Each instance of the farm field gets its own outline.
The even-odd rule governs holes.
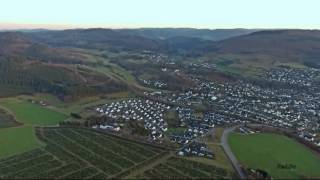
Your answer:
[[[0,178],[21,178],[25,179],[44,178],[71,179],[86,178],[99,179],[116,177],[116,175],[126,170],[147,160],[158,156],[166,152],[162,149],[147,145],[129,141],[113,136],[95,132],[90,130],[83,129],[61,128],[37,128],[36,133],[38,136],[47,146],[40,148],[15,156],[0,160]]]
[[[21,153],[40,147],[43,145],[36,137],[33,126],[21,126],[19,127],[14,127],[10,128],[0,129],[0,158],[2,158]]]
[[[320,178],[320,157],[302,145],[287,137],[279,135],[263,133],[260,134],[244,135],[234,133],[230,135],[229,140],[230,145],[237,158],[245,167],[265,170],[274,178],[295,178],[299,179],[304,178]],[[296,168],[284,169],[286,168],[280,168],[279,165],[292,165]]]
[[[165,149],[158,147],[127,140],[111,135],[94,131],[89,129],[75,128],[36,128],[36,133],[39,139],[47,145],[15,156],[0,159],[0,178],[33,179],[42,178],[65,179],[97,179],[122,178],[141,178],[150,179],[154,178],[158,179],[165,178],[192,178],[196,179],[229,178],[230,175],[226,169],[207,163],[179,157]]]
[[[1,114],[3,117],[0,122],[0,146],[1,144],[0,153],[0,158],[2,158],[18,154],[40,147],[44,145],[37,138],[35,134],[34,127],[37,126],[45,126],[56,125],[68,117],[67,115],[63,114],[34,103],[28,102],[27,100],[18,98],[7,98],[3,99],[0,99],[0,107],[4,107],[0,110],[11,111],[7,112],[10,116]]]
[[[136,95],[129,91],[120,91],[122,92],[111,93],[101,96],[96,96],[84,97],[78,100],[71,102],[65,102],[59,99],[55,96],[48,94],[40,94],[42,93],[33,94],[32,96],[28,95],[21,95],[16,97],[16,99],[24,101],[31,101],[29,100],[38,101],[42,101],[46,103],[48,105],[47,108],[61,113],[64,114],[68,115],[73,112],[74,113],[79,113],[85,109],[86,108],[118,100],[120,100],[135,97],[135,96]],[[0,99],[0,103],[1,105],[1,101]]]
[[[15,116],[18,122],[20,122],[24,124],[25,125],[55,125],[67,118],[66,114],[59,113],[41,106],[40,105],[25,101],[22,101],[18,99],[14,98],[9,98],[7,99],[1,99],[0,102],[0,106],[3,106],[11,111]]]
[[[171,157],[164,162],[157,165],[150,169],[143,172],[143,173],[139,174],[133,178],[142,179],[221,179],[230,178],[227,171],[224,169],[216,166],[198,162],[197,161],[189,160],[182,158],[175,157]]]

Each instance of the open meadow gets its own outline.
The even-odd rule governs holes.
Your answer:
[[[0,158],[2,158],[21,153],[40,147],[45,144],[40,142],[37,138],[35,134],[34,129],[32,126],[22,126],[18,127],[14,127],[10,128],[0,129]]]
[[[0,105],[3,106],[11,111],[15,116],[18,122],[22,123],[25,125],[55,125],[67,118],[67,116],[61,113],[59,113],[44,107],[38,104],[33,103],[25,101],[21,101],[15,98],[10,98],[8,99],[4,99],[0,101]]]
[[[229,143],[233,152],[236,156],[240,163],[242,163],[245,167],[250,168],[261,169],[266,171],[274,178],[295,178],[299,179],[304,178],[313,178],[320,177],[320,157],[313,152],[302,145],[287,137],[279,135],[263,133],[259,134],[244,135],[235,133],[230,135],[229,139]],[[280,166],[285,166],[284,168]]]
[[[2,111],[8,111],[6,117],[2,112],[2,116],[7,118],[6,119],[2,118],[0,120],[0,124],[4,127],[0,129],[0,158],[2,158],[14,155],[28,151],[35,148],[40,147],[44,144],[39,141],[36,136],[34,128],[37,126],[49,126],[56,125],[68,117],[67,115],[63,114],[47,108],[38,104],[30,102],[16,98],[6,98],[0,100],[0,106]]]

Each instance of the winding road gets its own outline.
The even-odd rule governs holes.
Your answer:
[[[239,164],[228,143],[228,138],[230,133],[235,130],[235,129],[240,126],[236,126],[232,127],[225,129],[221,138],[221,145],[223,148],[226,154],[231,162],[233,166],[240,178],[241,179],[246,179],[246,176],[242,169],[240,168],[240,164]]]

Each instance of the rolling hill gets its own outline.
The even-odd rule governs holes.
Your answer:
[[[35,42],[31,39],[21,33],[9,32],[0,33],[0,97],[13,95],[40,92],[51,93],[63,99],[72,99],[77,97],[84,96],[106,92],[111,92],[126,88],[124,84],[101,73],[89,69],[85,67],[82,67],[78,64],[90,64],[85,56],[65,48],[53,48],[45,44]]]
[[[317,60],[320,55],[320,31],[314,30],[261,30],[263,31],[238,29],[230,30],[208,30],[186,29],[124,29],[120,30],[102,29],[78,29],[59,31],[46,31],[26,33],[25,35],[37,42],[56,47],[76,47],[93,49],[121,51],[149,51],[173,54],[195,54],[199,56],[211,53],[222,55],[228,54],[244,56],[244,58],[252,59],[261,56],[267,56],[272,60],[276,59],[280,61],[285,61],[312,64]]]
[[[320,49],[320,31],[314,30],[274,30],[272,31],[265,31],[255,32],[251,34],[232,38],[225,40],[219,42],[214,45],[216,53],[221,54],[226,54],[243,55],[246,57],[257,57],[258,55],[262,55],[267,56],[274,60],[277,60],[285,62],[293,62],[311,64],[315,65],[319,65]]]
[[[257,31],[259,30],[253,29],[217,29],[213,30],[209,29],[203,29],[183,28],[143,28],[139,29],[122,29],[118,30],[118,31],[129,34],[134,35],[145,37],[152,39],[160,39],[164,40],[177,37],[194,38],[200,39],[203,40],[215,41],[219,41],[233,37],[249,34]]]
[[[29,37],[38,42],[47,44],[58,47],[76,47],[94,49],[120,51],[126,50],[129,51],[146,51],[144,50],[166,53],[186,53],[186,52],[198,54],[211,47],[215,41],[222,40],[240,35],[248,34],[257,30],[234,29],[230,30],[206,30],[181,28],[175,29],[172,28],[156,29],[99,29],[78,29],[59,31],[46,31],[26,33]]]
[[[38,42],[45,43],[54,46],[59,47],[63,47],[67,46],[94,49],[99,49],[106,50],[104,49],[119,50],[149,50],[156,51],[164,48],[165,44],[161,41],[151,39],[140,36],[123,33],[119,31],[108,29],[71,29],[73,30],[53,31],[45,31],[34,33],[27,33],[28,36]]]
[[[320,31],[304,30],[265,30],[261,31],[251,30],[218,30],[174,29],[125,29],[121,30],[101,29],[70,29],[72,30],[52,31],[47,30],[23,32],[0,32],[0,68],[2,68],[0,86],[3,92],[29,93],[34,91],[49,92],[63,97],[67,95],[78,96],[86,94],[98,93],[117,90],[126,88],[125,83],[94,70],[99,58],[84,51],[75,51],[74,48],[80,48],[98,51],[105,50],[116,52],[130,51],[139,53],[144,51],[159,52],[177,56],[182,55],[194,55],[194,57],[206,57],[213,61],[228,61],[231,68],[241,68],[247,71],[254,68],[261,68],[272,67],[278,63],[296,63],[319,68],[320,46]],[[83,86],[88,88],[78,88]]]

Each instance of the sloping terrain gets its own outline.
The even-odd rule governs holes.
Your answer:
[[[257,30],[246,30],[242,29],[226,30],[208,30],[186,29],[172,29],[114,29],[78,29],[59,31],[46,31],[26,33],[27,36],[38,42],[57,47],[74,47],[104,50],[109,50],[117,52],[122,51],[149,51],[176,54],[194,54],[199,55],[199,54],[213,49],[214,41],[222,40],[240,35],[248,34]]]
[[[34,33],[30,33],[27,35],[36,41],[44,43],[59,47],[64,46],[85,48],[94,49],[100,49],[123,50],[147,50],[158,51],[164,48],[166,46],[162,41],[150,39],[145,37],[123,33],[114,30],[108,29],[72,29],[74,30],[52,31],[46,31]]]
[[[65,49],[60,48],[56,48],[50,47],[42,43],[38,43],[26,36],[25,34],[17,32],[2,32],[0,35],[0,57],[7,57],[11,59],[28,60],[36,60],[44,62],[65,63],[71,64],[72,63],[82,63],[81,56],[80,56]]]
[[[121,30],[101,29],[74,29],[76,30],[54,31],[45,31],[33,33],[26,33],[27,36],[38,42],[54,46],[61,47],[66,46],[105,50],[112,50],[117,52],[125,50],[142,52],[143,51],[149,51],[176,54],[190,54],[200,56],[208,54],[235,56],[240,59],[249,59],[249,62],[258,59],[271,60],[269,61],[294,62],[312,64],[317,60],[320,55],[319,51],[320,45],[320,31],[314,30],[264,30],[260,31],[254,30],[217,30],[213,31],[207,30],[183,29],[139,29],[131,30],[125,29]]]
[[[177,37],[196,38],[203,40],[218,41],[226,39],[233,37],[247,34],[258,31],[259,30],[251,29],[217,29],[213,30],[209,29],[202,29],[182,28],[143,28],[139,29],[121,29],[117,31],[123,32],[128,34],[137,35],[153,39],[161,39],[163,40]]]
[[[66,65],[54,65],[45,63],[29,61],[14,61],[5,59],[0,61],[0,87],[4,90],[0,92],[0,96],[14,95],[16,94],[27,93],[42,92],[54,94],[62,99],[69,98],[76,98],[81,96],[85,96],[97,93],[118,91],[117,90],[126,88],[121,83],[113,80],[103,74],[88,70],[84,71],[76,67],[78,66]],[[21,90],[22,91],[12,92],[11,89]]]
[[[0,129],[5,128],[17,126],[20,124],[15,120],[15,117],[6,110],[0,107]]]
[[[230,54],[244,56],[249,58],[247,59],[257,58],[257,56],[266,56],[274,60],[285,62],[311,63],[318,64],[319,62],[318,60],[320,56],[320,31],[314,30],[276,30],[272,31],[265,31],[257,32],[247,35],[232,38],[219,42],[215,45],[216,49],[216,53],[223,54]]]
[[[248,34],[257,30],[236,29],[226,30],[223,29],[219,30],[208,30],[181,28],[174,29],[169,28],[159,29],[145,29],[79,29],[59,31],[44,31],[32,33],[28,33],[29,37],[37,41],[56,46],[69,46],[94,49],[132,50],[145,50],[167,52],[173,51],[175,52],[180,49],[195,51],[191,48],[197,48],[197,50],[201,50],[200,46],[206,50],[205,46],[208,42],[222,40],[236,36]]]
[[[80,66],[79,64],[89,64],[94,62],[88,60],[86,56],[78,52],[73,51],[69,49],[55,48],[50,47],[44,44],[37,43],[20,33],[15,33],[0,33],[0,97],[21,94],[40,92],[51,93],[63,99],[69,99],[101,93],[117,91],[125,88],[124,84],[101,73]]]
[[[261,31],[257,32],[251,31],[214,31],[182,29],[149,29],[127,30],[95,29],[75,29],[59,31],[41,31],[20,33],[12,32],[6,32],[0,33],[0,68],[7,69],[2,71],[2,78],[0,82],[3,96],[25,93],[40,92],[48,92],[63,97],[70,95],[71,97],[113,91],[124,90],[129,83],[119,80],[117,75],[96,70],[98,66],[110,64],[103,56],[108,56],[108,52],[113,52],[113,57],[125,52],[141,53],[145,52],[160,53],[184,57],[188,56],[196,59],[204,57],[209,61],[217,64],[218,68],[223,71],[241,74],[245,71],[254,74],[261,69],[270,68],[282,63],[289,63],[302,64],[313,67],[319,67],[320,31],[300,30],[285,30]],[[215,33],[224,40],[217,42],[203,36],[215,37]],[[84,48],[88,51],[75,50],[75,48]],[[96,51],[94,55],[88,55],[90,51]],[[241,36],[234,37],[238,32]],[[79,64],[91,67],[79,66]],[[123,72],[129,70],[125,68]],[[181,32],[181,36],[177,35]]]

